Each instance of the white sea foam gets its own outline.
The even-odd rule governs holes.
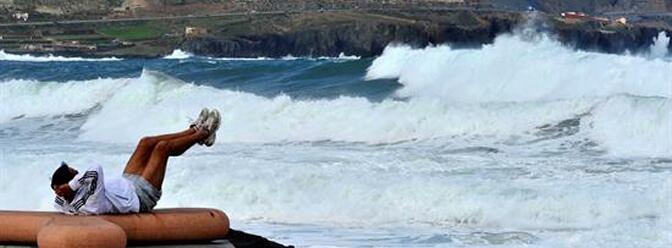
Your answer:
[[[631,56],[574,51],[543,35],[531,40],[519,35],[502,35],[491,45],[486,45],[481,49],[453,49],[447,46],[439,46],[420,49],[413,49],[407,46],[388,46],[382,56],[374,61],[367,74],[367,79],[396,78],[404,87],[396,93],[405,97],[438,97],[445,101],[469,102],[524,101],[571,99],[583,97],[603,97],[621,93],[625,93],[640,96],[653,96],[672,97],[672,61]]]
[[[43,82],[27,80],[11,80],[0,83],[0,123],[6,122],[14,118],[23,117],[29,117],[54,116],[59,115],[81,113],[88,109],[100,104],[113,95],[115,91],[124,86],[130,80],[120,79],[98,79],[87,81],[75,81],[62,83],[56,82]]]
[[[422,143],[408,145],[385,147],[348,146],[346,150],[338,147],[294,144],[272,145],[219,144],[216,148],[195,148],[181,158],[171,159],[160,207],[192,207],[207,206],[225,209],[236,220],[253,220],[277,223],[305,223],[336,226],[364,227],[385,226],[430,226],[441,229],[512,230],[540,230],[551,238],[565,231],[624,228],[606,236],[622,241],[642,234],[659,236],[658,242],[670,242],[670,237],[662,236],[671,222],[669,213],[672,209],[669,172],[643,173],[648,169],[655,169],[644,164],[630,164],[623,168],[599,162],[585,165],[586,161],[563,158],[558,159],[528,158],[520,160],[508,155],[462,155],[450,156],[440,153],[436,146],[424,152]],[[8,154],[1,167],[13,180],[0,180],[4,192],[22,192],[24,200],[3,202],[0,206],[11,209],[34,208],[49,209],[53,203],[46,179],[42,190],[37,187],[24,188],[23,181],[39,177],[48,178],[51,168],[62,159],[79,168],[84,167],[92,162],[104,165],[111,176],[121,171],[133,146],[111,149],[92,146],[73,146],[65,153],[39,147],[40,155],[21,150]],[[625,227],[639,220],[651,222],[640,230]]]
[[[183,51],[180,49],[175,49],[171,54],[164,57],[164,59],[187,59],[193,57],[194,55],[190,53]]]
[[[583,124],[582,129],[589,130],[592,138],[608,146],[610,152],[624,156],[653,156],[668,157],[672,156],[672,99],[659,97],[645,98],[630,97],[622,95],[609,98],[606,102],[600,103]]]
[[[503,138],[533,130],[537,126],[561,121],[588,112],[597,100],[558,101],[545,103],[454,105],[431,99],[422,99],[406,101],[387,100],[380,103],[373,103],[363,98],[343,97],[331,100],[318,100],[298,101],[283,95],[272,98],[266,98],[247,93],[216,89],[208,87],[191,85],[155,72],[145,72],[139,79],[131,79],[120,88],[113,88],[114,94],[105,100],[100,111],[90,117],[83,127],[82,140],[117,142],[133,142],[142,134],[170,131],[183,127],[188,117],[204,106],[216,107],[225,114],[223,120],[226,124],[220,130],[221,140],[235,142],[319,141],[324,140],[379,143],[419,139],[430,139],[456,135],[495,135]],[[113,134],[105,130],[118,130]]]
[[[23,54],[23,55],[7,53],[0,49],[0,60],[11,61],[37,62],[57,62],[80,61],[117,61],[122,60],[114,57],[104,58],[90,58],[70,57],[66,57],[50,55],[44,56],[35,56],[27,54]]]
[[[163,59],[177,59],[182,60],[186,59],[199,58],[203,59],[217,61],[215,60],[226,61],[250,61],[267,60],[271,60],[271,58],[264,57],[252,58],[236,58],[230,57],[232,58],[226,57],[209,57],[197,56],[191,53],[184,51],[180,49],[176,49],[170,54],[163,57]]]
[[[603,147],[617,156],[669,156],[672,146],[670,135],[672,105],[669,98],[649,98],[627,95],[618,95],[605,97],[511,103],[452,103],[433,98],[419,98],[406,101],[390,100],[375,103],[363,98],[344,97],[328,100],[296,100],[284,95],[268,98],[246,93],[189,84],[156,72],[145,71],[140,78],[124,79],[104,79],[81,82],[51,83],[12,81],[0,84],[3,92],[3,114],[0,119],[5,122],[15,117],[24,115],[28,117],[77,113],[100,105],[100,110],[90,116],[82,127],[81,140],[117,143],[133,143],[142,135],[180,130],[201,107],[215,107],[225,113],[219,139],[226,142],[279,142],[328,140],[353,142],[384,143],[413,140],[427,140],[446,137],[488,137],[493,140],[506,140],[514,136],[530,140],[537,139],[538,127],[584,116],[580,134],[600,142]],[[633,144],[640,144],[636,149],[628,148]]]
[[[336,57],[326,57],[324,56],[316,58],[319,59],[323,60],[327,59],[346,60],[357,60],[361,59],[361,56],[351,55],[347,55],[343,52],[342,52]]]
[[[669,100],[672,95],[672,61],[657,59],[665,55],[661,51],[667,51],[668,39],[663,32],[652,47],[651,57],[593,53],[571,50],[544,35],[527,36],[518,34],[499,36],[492,45],[487,45],[480,49],[453,49],[447,45],[417,49],[396,45],[387,47],[382,56],[376,59],[368,70],[367,79],[395,78],[404,86],[396,94],[414,99],[437,98],[444,102],[483,103],[488,102],[545,102],[566,99],[594,99],[607,97],[607,101],[595,105],[581,129],[591,138],[597,140],[614,154],[638,156],[642,155],[669,156],[672,152],[672,105]],[[579,108],[574,114],[579,114]]]
[[[197,58],[201,58],[209,60],[230,61],[254,61],[277,60],[284,60],[288,61],[297,60],[358,60],[362,58],[360,56],[348,55],[342,52],[336,57],[329,57],[325,56],[319,57],[296,57],[290,54],[279,58],[259,57],[255,58],[229,57],[200,57],[180,49],[176,49],[169,55],[162,58],[165,59],[182,59]]]
[[[667,57],[670,53],[668,47],[670,44],[670,37],[667,36],[665,32],[660,32],[659,34],[654,41],[654,44],[651,46],[650,51],[650,57],[655,58],[663,58]]]

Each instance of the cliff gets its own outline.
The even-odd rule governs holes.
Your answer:
[[[337,56],[342,53],[367,57],[379,55],[388,43],[403,43],[421,47],[431,44],[451,43],[455,46],[476,46],[492,42],[497,34],[511,31],[520,20],[520,15],[511,13],[490,13],[476,14],[468,12],[433,11],[431,12],[401,12],[389,13],[379,12],[355,14],[351,13],[333,13],[289,15],[263,20],[255,19],[243,24],[247,30],[256,30],[252,32],[248,31],[237,33],[215,34],[200,38],[187,39],[181,44],[181,49],[202,55],[230,57],[256,57],[265,56],[278,57],[290,54],[297,56]],[[268,23],[273,23],[269,28]],[[236,26],[229,29],[235,30]]]
[[[77,56],[131,56],[154,57],[165,55],[178,48],[198,55],[218,57],[281,57],[290,54],[294,56],[337,56],[342,53],[366,57],[379,55],[389,43],[401,43],[422,47],[432,44],[449,44],[454,47],[477,47],[493,42],[497,35],[512,31],[515,27],[525,23],[528,15],[525,11],[498,10],[525,5],[517,0],[511,0],[508,7],[487,8],[483,7],[397,9],[393,8],[367,9],[336,11],[300,11],[258,12],[250,11],[227,15],[184,16],[148,19],[131,18],[120,21],[101,20],[93,22],[69,22],[51,21],[36,25],[0,25],[0,34],[6,38],[0,43],[0,50],[16,53],[48,53]],[[672,20],[664,15],[657,19],[625,25],[616,25],[590,21],[562,20],[557,19],[557,14],[541,14],[540,18],[545,20],[547,29],[542,30],[556,36],[558,40],[573,48],[611,53],[638,52],[648,48],[660,31],[667,30],[668,34],[672,34]],[[174,6],[191,6],[195,4],[221,4],[216,0],[206,3],[200,0],[173,1]],[[187,35],[184,28],[191,26],[207,31],[196,35]],[[289,0],[282,4],[295,4],[305,1]],[[43,3],[59,0],[28,0]],[[438,4],[437,1],[426,1],[425,4]],[[268,5],[265,7],[277,7],[281,5]],[[156,4],[156,2],[144,2],[144,4]],[[312,5],[305,8],[313,8],[320,5]]]
[[[424,11],[385,12],[379,11],[366,13],[334,13],[290,15],[253,19],[228,27],[224,33],[213,33],[204,37],[184,39],[180,45],[181,49],[199,55],[221,57],[280,57],[289,54],[296,56],[337,56],[341,53],[369,57],[381,54],[386,45],[392,43],[401,43],[422,47],[432,44],[449,44],[454,47],[476,47],[493,42],[496,36],[502,33],[509,32],[526,21],[527,14],[517,12]],[[643,26],[630,26],[606,28],[597,23],[568,24],[549,16],[542,16],[546,21],[547,27],[544,31],[556,36],[559,41],[571,47],[578,49],[610,53],[639,52],[648,49],[662,29]]]
[[[560,42],[570,47],[583,50],[604,52],[607,53],[623,53],[627,51],[635,53],[647,52],[661,31],[666,32],[667,36],[672,36],[672,30],[665,30],[643,26],[635,26],[618,30],[607,30],[596,28],[578,28],[574,26],[568,26],[557,22],[552,32]],[[672,42],[668,46],[672,51]]]

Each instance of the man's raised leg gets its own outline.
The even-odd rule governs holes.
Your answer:
[[[165,175],[168,160],[170,156],[179,156],[181,155],[195,144],[205,139],[209,136],[209,132],[203,129],[198,129],[191,134],[186,136],[172,139],[159,141],[155,146],[141,176],[158,189],[161,190],[162,185]]]
[[[189,129],[176,133],[161,135],[157,136],[143,137],[139,142],[135,150],[127,163],[123,173],[126,174],[133,174],[142,176],[142,173],[150,159],[152,152],[156,146],[159,142],[174,139],[189,136],[196,132],[196,128],[189,128]]]
[[[141,176],[147,164],[156,145],[161,141],[179,138],[194,134],[199,126],[204,124],[210,113],[210,112],[207,108],[203,108],[199,114],[198,118],[193,122],[191,123],[190,128],[181,132],[157,136],[145,137],[140,140],[134,152],[127,163],[123,174],[133,174]]]

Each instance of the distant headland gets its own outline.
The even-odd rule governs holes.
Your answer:
[[[455,47],[476,47],[493,42],[497,35],[513,30],[535,16],[542,30],[552,34],[560,41],[574,48],[612,53],[635,52],[648,48],[661,31],[672,37],[672,0],[618,1],[609,0],[584,1],[576,0],[395,0],[383,1],[361,0],[276,1],[272,0],[229,1],[219,0],[98,0],[86,1],[52,0],[0,0],[0,50],[10,53],[53,54],[67,56],[98,57],[162,57],[177,49],[198,55],[217,57],[337,56],[341,54],[369,57],[379,55],[389,43],[402,43],[420,47],[432,44],[449,44]]]

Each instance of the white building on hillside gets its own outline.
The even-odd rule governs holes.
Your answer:
[[[28,20],[29,16],[29,14],[25,12],[17,12],[12,15],[13,18],[20,21],[24,21],[24,22]]]

